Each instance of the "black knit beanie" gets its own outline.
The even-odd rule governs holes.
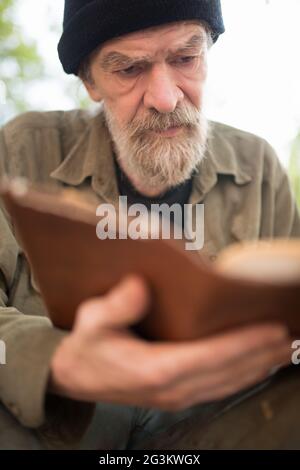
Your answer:
[[[63,33],[58,46],[58,51],[60,60],[66,73],[77,75],[81,62],[95,49],[101,44],[110,39],[146,28],[165,24],[177,21],[194,20],[203,20],[207,22],[212,30],[214,43],[224,31],[224,27],[220,0],[65,0],[65,5],[63,29]]]

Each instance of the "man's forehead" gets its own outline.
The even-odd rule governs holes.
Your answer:
[[[179,22],[161,26],[149,28],[148,29],[132,33],[109,41],[102,46],[100,52],[102,58],[110,53],[115,52],[132,55],[151,55],[157,48],[173,50],[183,47],[187,44],[196,45],[204,41],[206,37],[205,29],[199,22],[191,21],[186,22]]]
[[[183,22],[152,28],[115,39],[102,46],[98,55],[103,69],[107,70],[115,65],[122,65],[123,61],[125,66],[128,59],[139,60],[151,60],[158,53],[162,52],[166,54],[187,53],[191,50],[201,47],[205,41],[207,36],[204,27],[197,22]]]

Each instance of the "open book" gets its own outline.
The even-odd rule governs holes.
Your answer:
[[[60,328],[71,329],[78,305],[88,298],[104,294],[128,273],[140,274],[149,284],[152,295],[152,302],[148,313],[134,329],[145,338],[164,340],[191,340],[255,322],[279,321],[287,325],[293,335],[300,335],[300,239],[290,240],[247,242],[225,248],[215,263],[210,263],[198,252],[185,250],[183,240],[155,238],[135,239],[118,237],[101,240],[96,235],[97,217],[95,207],[67,190],[55,192],[32,188],[20,182],[3,183],[1,193],[16,230],[17,236],[23,247],[53,323]]]

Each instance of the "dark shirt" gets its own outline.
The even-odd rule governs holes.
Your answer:
[[[149,197],[140,193],[135,189],[125,173],[123,171],[115,158],[115,163],[118,185],[119,191],[121,196],[127,196],[128,205],[137,204],[141,204],[146,205],[147,209],[151,209],[151,204],[156,204],[160,205],[165,203],[170,206],[174,204],[180,204],[182,209],[182,214],[184,215],[184,204],[187,204],[192,190],[192,182],[193,176],[188,180],[182,184],[169,190],[163,194],[157,197]],[[171,219],[173,223],[173,214],[171,211]],[[184,216],[182,220],[184,225]]]

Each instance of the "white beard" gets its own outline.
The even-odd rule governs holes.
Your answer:
[[[104,109],[107,123],[115,148],[118,159],[125,172],[142,186],[144,185],[148,188],[163,188],[168,189],[176,186],[186,181],[199,166],[205,154],[208,134],[208,122],[203,113],[190,104],[178,107],[173,113],[163,114],[153,111],[148,115],[140,119],[136,118],[124,128],[120,127],[111,111],[104,104]],[[165,130],[170,127],[184,125],[184,129],[178,135],[171,138],[166,138],[149,130]]]

